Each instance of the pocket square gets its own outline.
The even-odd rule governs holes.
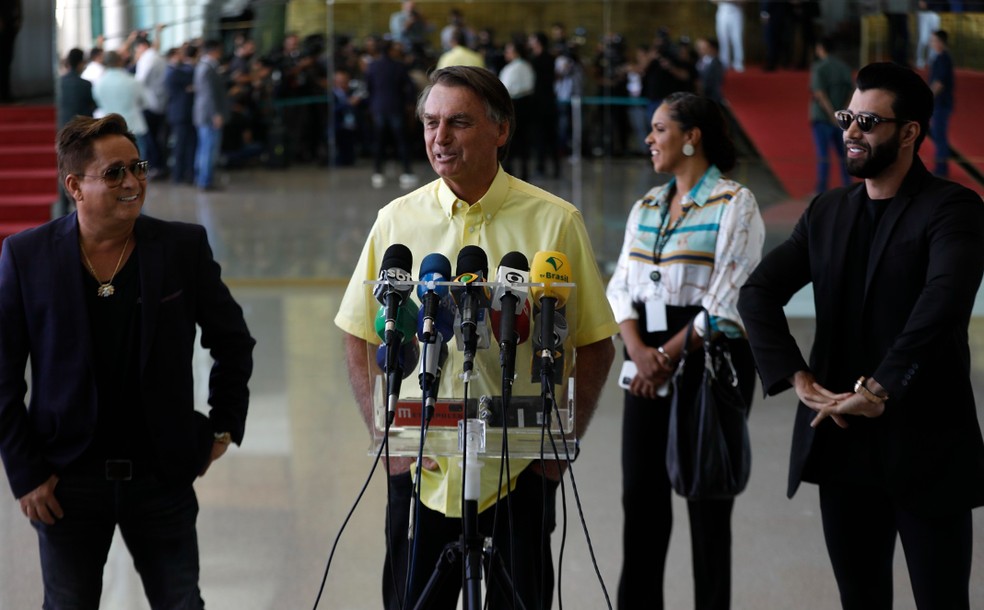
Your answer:
[[[178,298],[183,294],[183,289],[180,289],[166,296],[161,299],[161,304]]]

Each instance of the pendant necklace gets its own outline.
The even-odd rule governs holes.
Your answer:
[[[112,275],[109,280],[103,283],[99,283],[97,290],[97,296],[105,298],[112,296],[115,292],[115,288],[112,283],[115,277],[118,272],[126,251],[132,232],[127,237],[120,256]],[[93,277],[99,282],[99,278],[83,247],[80,239],[79,245],[83,256],[90,272]]]

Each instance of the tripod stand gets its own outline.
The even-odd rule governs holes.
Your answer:
[[[481,586],[483,561],[489,566],[490,580],[494,570],[497,582],[506,597],[513,591],[513,582],[500,557],[490,542],[486,544],[485,538],[478,530],[478,502],[480,486],[480,471],[483,465],[478,462],[478,449],[484,434],[478,431],[485,426],[481,420],[470,420],[469,432],[464,435],[465,448],[464,457],[465,483],[462,516],[462,534],[456,542],[447,544],[439,557],[432,574],[414,606],[415,610],[425,610],[432,595],[448,575],[451,569],[460,561],[464,562],[462,589],[464,593],[463,610],[479,610],[483,607]],[[526,610],[521,600],[515,598],[514,610]]]

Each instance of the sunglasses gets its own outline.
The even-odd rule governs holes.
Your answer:
[[[120,186],[124,180],[127,169],[138,180],[145,180],[148,172],[149,162],[145,160],[139,160],[127,165],[120,165],[108,168],[100,175],[93,175],[77,174],[83,177],[101,178],[108,186],[112,188]]]
[[[861,132],[865,133],[869,133],[880,123],[906,123],[910,121],[894,118],[884,118],[874,114],[864,112],[855,114],[848,110],[835,111],[835,118],[839,126],[843,131],[847,131],[855,120]]]

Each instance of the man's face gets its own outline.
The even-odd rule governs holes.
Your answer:
[[[475,92],[466,87],[454,87],[435,85],[430,91],[424,105],[422,120],[428,158],[434,170],[457,194],[488,186],[498,170],[497,154],[499,147],[505,145],[508,135],[508,123],[499,125],[487,117],[485,105]]]
[[[69,188],[76,200],[79,216],[94,224],[110,225],[120,221],[133,221],[139,216],[144,202],[147,181],[136,178],[128,168],[120,185],[110,186],[102,177],[108,169],[129,166],[139,160],[139,154],[136,147],[123,135],[109,135],[93,141],[93,159],[80,175],[72,176],[69,180],[77,180],[76,186]]]
[[[898,160],[900,146],[901,130],[905,124],[901,123],[877,123],[869,133],[863,133],[855,120],[843,134],[848,172],[853,176],[861,178],[875,178]],[[867,112],[883,118],[896,118],[892,109],[893,94],[881,89],[871,89],[864,91],[856,90],[847,109],[854,113]]]

